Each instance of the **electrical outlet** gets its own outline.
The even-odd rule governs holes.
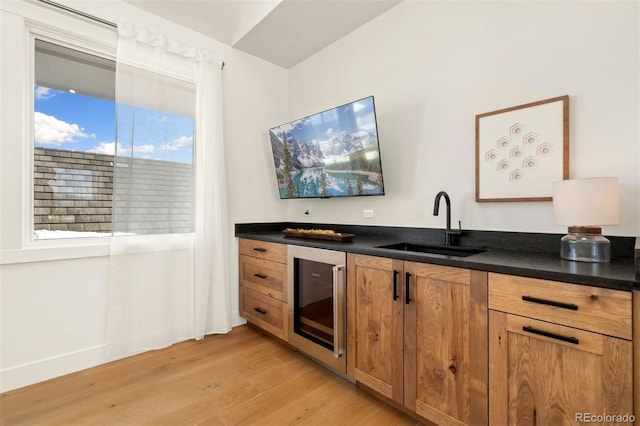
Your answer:
[[[364,211],[363,209],[363,217],[366,218],[373,218],[374,216],[374,210],[365,209]]]

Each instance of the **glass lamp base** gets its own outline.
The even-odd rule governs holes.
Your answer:
[[[561,240],[561,258],[574,261],[589,262],[610,262],[610,241],[601,235],[600,233],[572,232],[581,230],[582,229],[569,228],[569,234],[565,236]]]

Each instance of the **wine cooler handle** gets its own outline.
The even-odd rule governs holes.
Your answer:
[[[334,319],[333,354],[334,358],[340,358],[345,352],[345,292],[344,283],[345,285],[344,275],[340,271],[344,269],[345,265],[336,265],[332,267],[333,273],[333,313]]]

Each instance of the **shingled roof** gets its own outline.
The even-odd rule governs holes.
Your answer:
[[[34,229],[81,231],[111,232],[112,195],[113,191],[113,156],[56,149],[35,148],[34,155]]]
[[[110,233],[112,229],[114,166],[114,156],[108,155],[43,148],[34,148],[34,230],[42,230]],[[118,197],[117,210],[119,217],[118,222],[126,225],[126,229],[116,229],[116,231],[150,234],[160,232],[193,232],[192,206],[193,194],[193,164],[143,159],[135,159],[118,157],[118,164],[122,166],[118,183],[122,197]],[[133,180],[126,175],[133,174]]]

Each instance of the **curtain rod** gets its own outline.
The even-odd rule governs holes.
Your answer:
[[[37,0],[40,2],[78,15],[95,21],[111,27],[117,28],[117,24],[86,13],[78,10],[55,2],[50,0]]]
[[[61,4],[50,0],[37,0],[40,2],[63,10],[83,17],[103,24],[117,29],[117,24],[114,23],[95,16],[67,6]],[[226,64],[223,61],[220,68],[223,70]]]

